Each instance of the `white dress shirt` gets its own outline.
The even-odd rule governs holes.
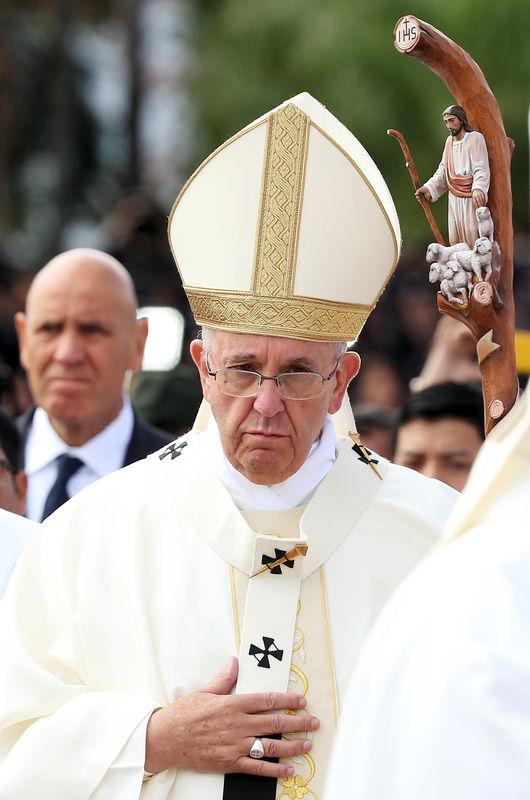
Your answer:
[[[134,416],[129,398],[125,396],[122,408],[117,417],[99,433],[80,447],[70,447],[60,437],[50,423],[47,413],[40,407],[35,410],[25,448],[25,470],[28,476],[28,488],[26,502],[26,515],[30,520],[41,521],[46,498],[56,478],[57,471],[56,458],[64,453],[80,458],[84,464],[70,479],[67,484],[68,495],[72,496],[96,480],[122,466],[134,426]]]

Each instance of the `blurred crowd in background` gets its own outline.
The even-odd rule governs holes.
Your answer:
[[[200,386],[187,349],[197,332],[167,243],[166,224],[171,205],[187,176],[203,156],[251,118],[299,91],[308,90],[338,114],[370,150],[390,185],[401,219],[405,247],[400,265],[356,344],[364,364],[349,393],[360,423],[374,411],[396,412],[408,398],[415,379],[422,375],[440,320],[434,287],[428,283],[425,250],[432,237],[394,143],[385,134],[387,127],[402,127],[424,176],[435,168],[445,134],[439,113],[451,100],[437,78],[392,49],[392,30],[397,18],[394,3],[364,4],[362,16],[344,0],[334,0],[323,10],[312,2],[273,3],[258,7],[233,0],[190,2],[186,0],[143,0],[70,3],[36,1],[3,5],[0,32],[0,371],[0,402],[12,416],[21,416],[33,405],[21,365],[12,315],[24,308],[26,292],[36,271],[57,253],[72,247],[98,247],[121,261],[133,278],[141,308],[149,310],[151,332],[143,370],[131,380],[132,404],[150,423],[176,434],[190,427],[200,400]],[[529,85],[516,79],[528,71],[528,47],[515,30],[506,37],[498,35],[509,14],[485,27],[469,25],[477,6],[468,0],[435,9],[425,0],[414,12],[449,34],[468,37],[460,43],[478,60],[498,97],[508,133],[516,139],[514,158],[515,293],[521,385],[526,384],[530,345],[530,242],[528,232],[528,157],[525,132]],[[438,379],[478,379],[474,350],[463,337],[461,360],[470,362],[470,375],[438,374]],[[174,350],[163,363],[157,360],[156,351],[174,338]],[[153,315],[152,307],[176,310],[178,319]],[[445,224],[446,208],[441,201],[434,210],[441,225]],[[510,67],[501,53],[507,37],[511,49]],[[355,84],[356,103],[351,102],[351,85]],[[358,36],[361,17],[364,36]]]
[[[172,433],[179,434],[191,427],[201,399],[201,391],[197,373],[189,355],[189,343],[198,333],[167,242],[165,213],[142,193],[137,192],[123,197],[103,224],[110,235],[107,251],[122,262],[132,276],[138,295],[140,311],[150,317],[150,331],[143,369],[132,378],[130,389],[134,408],[149,422]],[[371,419],[373,411],[385,411],[390,422],[410,395],[411,389],[423,388],[418,376],[423,374],[434,351],[444,350],[444,359],[453,359],[450,365],[436,366],[433,376],[429,375],[424,385],[445,380],[480,381],[473,339],[462,325],[439,315],[436,302],[436,292],[426,279],[426,268],[419,255],[417,260],[403,259],[357,342],[351,346],[361,354],[363,368],[350,386],[350,401],[357,414],[361,434],[365,419]],[[27,290],[35,271],[14,269],[5,256],[0,263],[0,403],[11,415],[20,416],[31,408],[32,400],[24,372],[20,365],[17,339],[13,319],[14,313],[23,309]],[[520,383],[523,388],[527,379],[529,346],[526,331],[530,329],[530,272],[524,263],[516,263],[515,286],[521,360]],[[380,449],[383,455],[392,455],[390,446]],[[170,345],[167,360],[161,364],[162,355]],[[153,314],[154,308],[163,313],[159,316]]]

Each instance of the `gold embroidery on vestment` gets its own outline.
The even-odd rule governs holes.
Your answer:
[[[318,795],[312,789],[308,788],[308,784],[315,774],[315,765],[313,759],[308,755],[301,756],[308,762],[310,770],[310,777],[304,778],[300,775],[291,776],[279,782],[283,789],[281,793],[277,795],[277,800],[283,797],[289,798],[289,800],[295,800],[303,797],[309,794],[318,800]]]
[[[329,622],[329,615],[327,599],[326,582],[324,570],[322,566],[319,571],[322,597],[322,603],[324,614],[325,624],[327,635],[327,644],[328,660],[330,679],[330,683],[332,687],[334,700],[334,713],[335,725],[337,725],[339,720],[338,707],[338,701],[335,676],[335,669],[333,659],[332,639]]]
[[[309,768],[309,774],[306,778],[298,774],[278,781],[278,788],[282,788],[275,799],[286,798],[293,800],[309,794],[318,800],[318,796],[308,785],[314,776],[316,770],[313,758],[308,754],[301,754],[285,760],[291,761],[295,765],[299,764]],[[309,688],[309,682],[306,673],[291,661],[290,670],[302,683],[301,695],[306,696]],[[295,643],[293,647],[293,654],[302,649],[305,639],[305,634],[302,628],[297,624],[295,631]],[[300,734],[283,737],[288,739],[301,738],[312,738],[312,731],[307,731]],[[310,716],[311,713],[306,705],[302,712]],[[297,610],[297,616],[301,609],[301,602],[299,599]]]
[[[230,581],[232,604],[237,649],[239,653],[241,636],[237,600],[237,594],[235,578],[235,569],[233,565],[229,565],[230,577]]]

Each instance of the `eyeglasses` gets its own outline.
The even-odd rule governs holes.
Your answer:
[[[280,396],[285,399],[300,400],[311,399],[319,395],[325,382],[330,380],[336,372],[339,361],[338,357],[335,366],[331,373],[327,376],[312,372],[286,372],[273,376],[267,376],[257,372],[235,368],[210,370],[207,359],[206,364],[208,375],[214,378],[221,392],[231,397],[255,397],[263,380],[274,380],[279,390]]]
[[[8,472],[14,475],[16,471],[13,467],[9,460],[2,458],[0,460],[0,478],[4,477]]]

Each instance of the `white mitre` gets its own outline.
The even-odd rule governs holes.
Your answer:
[[[218,329],[319,341],[355,341],[396,266],[400,249],[400,230],[395,206],[381,173],[363,146],[323,105],[304,92],[257,119],[222,145],[197,168],[176,199],[169,220],[170,245],[197,324]]]

